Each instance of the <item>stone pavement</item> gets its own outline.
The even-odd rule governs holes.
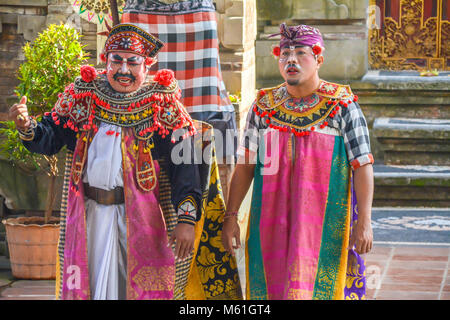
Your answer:
[[[55,281],[49,280],[20,280],[13,277],[11,272],[9,260],[5,256],[0,256],[0,300],[55,300]]]
[[[450,251],[450,247],[409,246],[383,245],[375,245],[371,253],[366,256],[367,298],[379,300],[450,300],[450,276],[449,271]]]
[[[450,208],[433,209],[417,208],[386,208],[373,208],[372,215],[372,225],[374,232],[374,248],[366,257],[367,300],[450,300]],[[54,300],[54,281],[19,280],[12,277],[9,260],[4,257],[0,256],[0,300]],[[237,253],[238,268],[243,286],[245,286],[244,251],[242,247]]]
[[[367,298],[373,300],[450,300],[450,275],[449,271],[450,253],[450,247],[408,246],[386,245],[375,245],[371,253],[366,256]],[[44,280],[22,280],[14,279],[7,268],[8,260],[0,256],[0,300],[54,300],[54,281]]]

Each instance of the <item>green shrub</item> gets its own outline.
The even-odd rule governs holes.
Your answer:
[[[26,43],[23,47],[25,60],[18,69],[18,78],[20,82],[15,91],[19,101],[22,96],[27,96],[27,105],[29,114],[39,118],[46,112],[51,111],[58,98],[58,93],[63,92],[66,86],[73,81],[80,73],[80,67],[88,59],[79,40],[81,36],[74,28],[64,25],[56,25],[52,24],[37,37],[33,43]],[[39,169],[39,163],[45,162],[45,158],[37,154],[33,154],[24,148],[19,138],[13,121],[1,122],[0,135],[1,139],[0,148],[0,157],[25,167]]]
[[[64,90],[65,86],[74,81],[75,77],[80,75],[80,67],[86,60],[86,55],[83,50],[84,46],[79,41],[81,37],[74,28],[64,25],[49,25],[47,29],[41,33],[38,37],[32,44],[28,43],[23,47],[24,55],[26,60],[19,68],[19,77],[20,83],[16,91],[19,97],[26,95],[28,99],[27,105],[31,114],[36,115],[42,115],[43,113],[52,109],[58,98],[58,94]]]

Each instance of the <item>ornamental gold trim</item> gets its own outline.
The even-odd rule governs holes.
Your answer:
[[[415,70],[419,71],[432,70],[450,71],[450,22],[444,14],[444,0],[436,0],[436,13],[427,18],[425,16],[425,0],[400,0],[398,21],[393,17],[384,17],[382,10],[391,5],[391,1],[381,1],[382,7],[378,5],[380,1],[370,0],[370,9],[375,8],[378,20],[383,17],[383,21],[376,21],[376,25],[369,28],[369,63],[371,69],[380,70]]]

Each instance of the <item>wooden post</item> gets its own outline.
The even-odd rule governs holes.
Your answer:
[[[110,8],[113,20],[113,26],[114,26],[120,23],[119,18],[117,3],[117,1],[115,0],[109,0],[110,4]]]

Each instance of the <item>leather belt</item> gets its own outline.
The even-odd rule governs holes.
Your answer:
[[[109,191],[89,186],[89,184],[85,183],[84,184],[85,196],[95,201],[99,204],[106,205],[118,205],[124,203],[124,191],[123,187],[117,187],[114,189]]]

